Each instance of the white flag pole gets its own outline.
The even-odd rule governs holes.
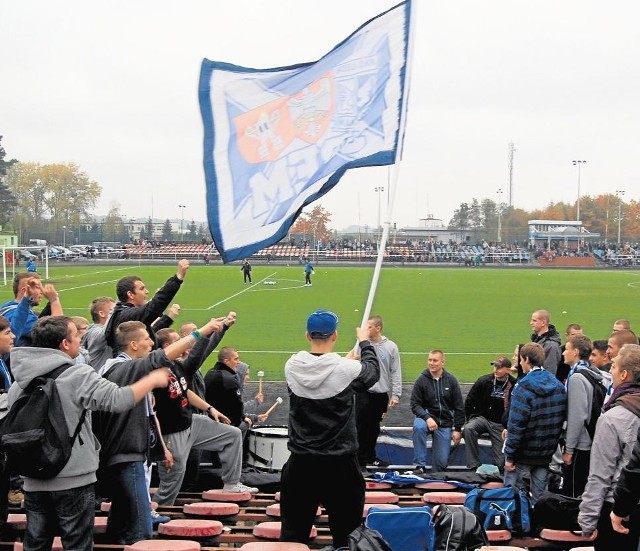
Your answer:
[[[416,7],[417,2],[413,0],[410,5],[409,16],[409,26],[407,46],[407,58],[403,97],[400,113],[400,120],[395,162],[388,169],[388,198],[383,230],[378,249],[378,253],[368,297],[362,318],[361,327],[366,327],[371,311],[380,273],[390,229],[390,224],[397,186],[399,180],[400,164],[403,149],[407,107],[409,93],[413,51],[413,41]]]

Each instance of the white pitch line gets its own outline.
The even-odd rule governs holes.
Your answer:
[[[132,268],[129,265],[128,267],[106,270],[96,271],[98,272],[83,273],[71,275],[63,276],[66,278],[72,279],[70,278],[84,277],[88,275],[92,275],[97,274],[115,272],[129,270]]]
[[[206,310],[210,310],[238,296],[250,290],[264,281],[274,276],[278,272],[276,271],[269,275],[252,285],[243,289],[237,293],[228,297],[223,299],[207,308]]]
[[[64,289],[60,289],[59,288],[58,293],[80,289],[97,286],[109,283],[113,283],[119,281],[118,279],[114,279],[116,280],[111,280],[94,283]]]

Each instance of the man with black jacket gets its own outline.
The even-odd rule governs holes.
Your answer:
[[[105,337],[107,345],[114,349],[115,339],[115,330],[122,322],[135,320],[143,322],[154,342],[154,348],[158,348],[154,332],[170,325],[170,321],[153,325],[156,320],[162,316],[164,311],[171,303],[183,282],[190,264],[188,260],[183,259],[178,262],[178,268],[176,274],[168,279],[164,286],[158,290],[152,299],[147,301],[149,291],[139,276],[126,276],[118,281],[116,287],[117,302],[105,328]]]
[[[355,395],[373,386],[379,380],[380,370],[376,353],[368,338],[368,330],[365,326],[355,330],[360,349],[360,362],[352,351],[344,358],[333,351],[338,336],[337,331],[338,318],[332,311],[318,310],[307,319],[306,339],[310,342],[310,351],[301,351],[291,357],[284,366],[290,400],[288,448],[292,453],[283,468],[281,479],[281,504],[282,526],[280,540],[304,543],[308,541],[318,505],[322,503],[328,514],[334,548],[346,547],[348,535],[361,524],[365,493],[364,481],[357,458],[357,443]]]
[[[552,374],[556,375],[559,363],[562,358],[561,343],[561,337],[554,325],[550,324],[550,315],[548,311],[544,310],[537,310],[532,313],[530,322],[530,326],[532,330],[531,342],[539,344],[542,346],[545,354],[543,367]]]
[[[500,356],[493,363],[493,373],[481,376],[472,386],[465,401],[465,413],[467,421],[464,426],[463,431],[468,469],[476,470],[481,464],[479,456],[478,440],[480,435],[487,433],[492,444],[493,464],[501,468],[504,464],[504,455],[502,451],[503,441],[502,437],[503,427],[502,421],[505,410],[505,396],[509,396],[516,380],[508,374],[512,364],[510,360],[504,356]]]
[[[428,368],[421,373],[414,384],[410,404],[415,417],[413,428],[414,462],[416,463],[416,474],[426,473],[427,457],[427,436],[432,435],[432,472],[441,472],[447,469],[452,441],[455,447],[460,443],[462,427],[465,419],[463,400],[459,383],[455,376],[444,370],[445,360],[444,351],[435,349],[428,353]]]

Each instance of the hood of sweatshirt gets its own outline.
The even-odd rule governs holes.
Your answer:
[[[617,404],[627,409],[633,413],[638,417],[640,417],[640,393],[630,393],[624,395],[617,399]]]
[[[518,381],[518,385],[541,397],[546,397],[556,393],[561,389],[564,393],[564,385],[553,375],[545,369],[537,369],[531,371]]]
[[[34,378],[44,375],[64,365],[74,365],[74,360],[66,354],[58,350],[47,348],[23,347],[14,347],[10,353],[11,368],[15,381],[21,389],[25,389]]]
[[[358,360],[349,360],[336,353],[326,353],[318,356],[306,351],[301,351],[291,357],[285,365],[285,376],[290,389],[298,396],[315,399],[323,399],[332,397],[346,389],[360,373],[363,368]]]

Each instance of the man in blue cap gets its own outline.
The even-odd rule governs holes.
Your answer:
[[[355,329],[360,351],[359,361],[351,350],[345,358],[333,351],[338,335],[337,330],[338,318],[332,311],[318,310],[307,319],[306,339],[310,342],[310,352],[302,351],[292,356],[285,365],[285,375],[290,399],[288,448],[292,454],[283,468],[281,479],[281,507],[282,527],[280,540],[307,543],[318,505],[322,503],[328,514],[334,548],[347,546],[347,536],[361,524],[365,493],[364,481],[357,458],[357,444],[355,395],[373,386],[379,379],[380,369],[376,353],[368,338],[368,327]]]

